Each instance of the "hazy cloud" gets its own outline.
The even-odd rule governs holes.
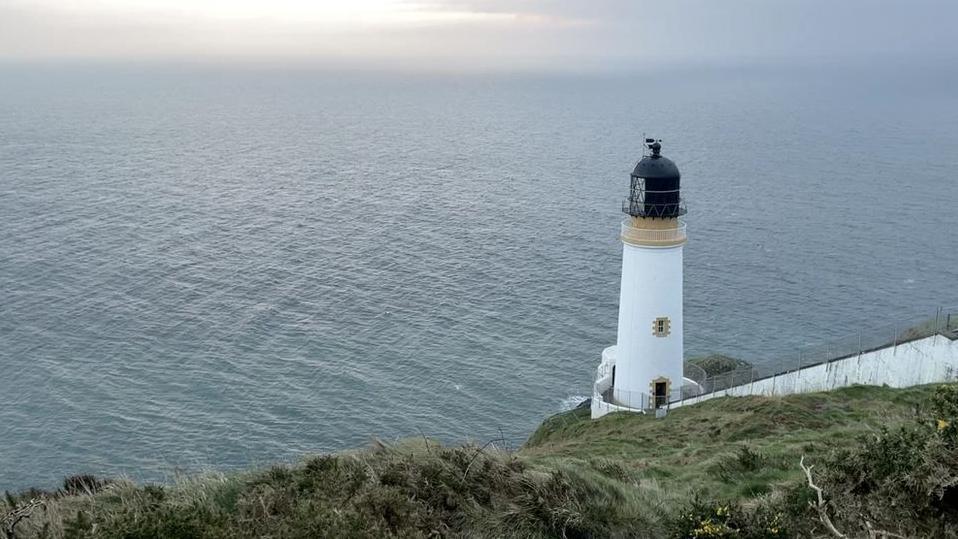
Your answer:
[[[411,66],[548,67],[626,68],[644,63],[678,59],[729,59],[776,57],[816,58],[888,55],[953,55],[958,43],[951,26],[958,17],[958,3],[948,0],[660,0],[354,0],[343,2],[295,0],[0,0],[0,58],[17,59],[78,57],[91,58],[269,58],[335,62],[401,62]]]

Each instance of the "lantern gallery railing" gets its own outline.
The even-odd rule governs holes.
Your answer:
[[[659,217],[664,218],[681,216],[687,214],[687,208],[684,200],[661,202],[652,197],[646,196],[653,193],[644,193],[646,194],[638,198],[625,198],[622,202],[622,212],[637,217]]]
[[[661,228],[651,229],[634,227],[630,219],[625,219],[622,224],[621,229],[622,240],[631,243],[636,243],[645,245],[660,246],[668,246],[681,244],[686,241],[686,224],[680,220],[675,228]]]

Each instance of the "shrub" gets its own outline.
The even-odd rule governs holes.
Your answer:
[[[345,538],[459,536],[480,537],[641,537],[649,526],[637,514],[615,476],[625,476],[628,472],[612,461],[596,461],[597,474],[591,467],[535,471],[516,458],[475,446],[448,448],[435,445],[423,450],[382,446],[368,452],[308,459],[300,466],[278,466],[235,480],[216,482],[195,481],[182,485],[117,489],[99,495],[99,502],[65,518],[65,534],[71,539],[98,537],[110,538],[183,537],[316,537]]]
[[[828,498],[835,525],[850,533],[853,529],[866,534],[868,527],[912,535],[945,536],[958,536],[958,437],[958,390],[954,386],[943,386],[934,393],[930,408],[930,417],[920,415],[913,424],[896,429],[882,429],[876,434],[860,438],[858,447],[831,453],[818,468],[819,476],[817,480]]]
[[[768,458],[760,453],[753,450],[746,445],[739,447],[738,451],[733,455],[727,456],[721,459],[712,467],[710,471],[719,477],[727,481],[738,477],[743,474],[758,471],[765,467],[768,463]]]
[[[740,370],[748,371],[752,366],[749,362],[721,354],[710,354],[710,355],[693,358],[688,361],[689,364],[695,365],[703,369],[708,377]]]
[[[667,522],[666,531],[672,539],[723,539],[727,538],[750,539],[775,539],[789,536],[785,523],[784,514],[761,507],[748,512],[735,502],[723,502],[707,501],[695,496],[679,513]]]
[[[105,479],[101,479],[88,474],[70,476],[64,479],[63,484],[62,492],[67,495],[90,494],[94,494],[102,490],[111,481]]]

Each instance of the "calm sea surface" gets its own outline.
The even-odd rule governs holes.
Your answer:
[[[547,415],[588,393],[601,349],[615,341],[620,251],[619,208],[644,133],[660,137],[683,173],[690,241],[686,248],[686,347],[689,355],[723,351],[769,367],[801,346],[841,336],[863,326],[958,304],[958,76],[923,68],[669,71],[618,77],[417,76],[209,69],[0,67],[0,489],[55,485],[65,474],[86,472],[161,481],[180,471],[246,467],[365,444],[373,436],[388,439],[426,434],[450,442],[506,437],[518,443]]]

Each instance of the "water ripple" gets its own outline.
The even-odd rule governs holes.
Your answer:
[[[21,73],[8,66],[0,104],[0,488],[53,485],[67,473],[91,472],[160,481],[179,470],[243,467],[422,432],[449,441],[496,438],[500,428],[515,444],[548,413],[571,406],[587,393],[600,350],[614,341],[620,255],[617,212],[642,130],[660,135],[683,170],[691,240],[686,249],[686,333],[688,354],[718,351],[768,363],[802,344],[828,339],[881,317],[957,302],[958,238],[955,233],[958,107],[951,92],[904,100],[891,89],[863,98],[859,81],[792,77],[714,78],[690,84],[679,75],[627,81],[492,79],[414,79],[397,86],[389,79],[302,73],[272,80],[253,73]],[[887,141],[907,149],[908,159],[889,151]]]

